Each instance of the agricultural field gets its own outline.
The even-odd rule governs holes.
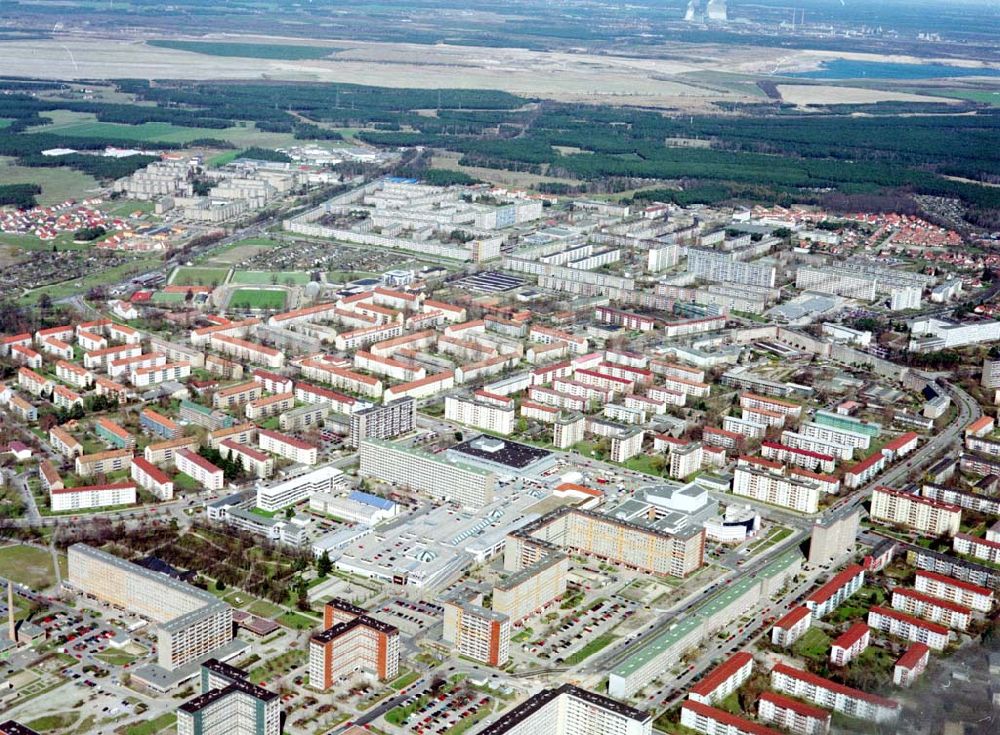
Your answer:
[[[170,40],[152,40],[147,42],[148,46],[189,52],[212,56],[290,60],[321,59],[340,49],[331,47],[269,43],[252,43]]]
[[[259,288],[241,288],[234,291],[229,300],[229,308],[272,309],[281,309],[285,307],[287,295],[283,290]]]
[[[930,88],[915,90],[928,95],[938,96],[951,99],[959,99],[979,103],[987,104],[995,107],[1000,106],[1000,90],[976,89],[962,88],[946,89]]]
[[[168,285],[187,286],[210,286],[223,284],[229,276],[230,269],[225,268],[180,266],[172,272]]]
[[[833,85],[781,84],[777,88],[780,92],[783,100],[797,106],[841,104],[872,104],[882,102],[896,102],[929,103],[945,101],[940,98],[903,92]]]
[[[99,122],[94,114],[63,110],[47,111],[43,116],[51,119],[53,124],[30,128],[31,133],[49,133],[72,137],[84,137],[111,138],[135,142],[136,144],[161,142],[183,144],[202,139],[223,140],[243,148],[257,146],[268,148],[286,147],[296,142],[291,134],[269,132],[257,130],[253,122],[246,125],[221,129],[181,126],[163,122],[148,122],[137,125]]]
[[[302,271],[235,271],[230,282],[236,284],[259,285],[304,285],[310,281],[310,273]]]
[[[31,183],[39,185],[43,192],[35,198],[40,205],[49,205],[61,203],[69,199],[80,200],[99,191],[99,186],[94,178],[77,170],[65,167],[28,167],[16,165],[13,158],[0,156],[0,181],[4,184],[16,184]]]

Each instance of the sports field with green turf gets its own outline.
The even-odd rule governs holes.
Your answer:
[[[262,285],[303,285],[309,282],[310,273],[302,271],[235,271],[231,282],[235,284]]]
[[[183,293],[170,293],[158,292],[153,295],[151,300],[155,303],[174,304],[183,302],[187,295]]]
[[[274,289],[240,288],[233,292],[229,301],[230,308],[271,309],[283,309],[286,302],[286,295],[284,291]]]
[[[173,271],[168,285],[187,286],[205,286],[220,285],[225,282],[229,274],[229,268],[224,268],[180,266]]]

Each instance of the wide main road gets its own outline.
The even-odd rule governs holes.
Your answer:
[[[957,416],[943,429],[912,454],[906,461],[896,463],[869,483],[831,508],[828,512],[837,511],[851,507],[857,507],[870,498],[873,491],[877,486],[897,487],[913,476],[918,476],[959,440],[966,426],[982,415],[982,409],[976,400],[961,388],[951,383],[945,383],[944,388],[952,398],[958,408]]]

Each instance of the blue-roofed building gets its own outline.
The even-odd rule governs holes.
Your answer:
[[[346,495],[336,495],[332,493],[315,493],[310,498],[310,510],[317,513],[321,513],[343,521],[372,526],[396,516],[398,512],[397,504],[387,499],[368,493],[360,491],[353,491]]]
[[[388,511],[393,509],[396,504],[392,501],[388,499],[362,491],[353,491],[346,496],[350,499]]]

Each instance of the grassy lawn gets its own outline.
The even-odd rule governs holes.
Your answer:
[[[247,606],[246,610],[252,614],[263,617],[272,618],[282,614],[283,609],[279,606],[266,600],[259,600]]]
[[[755,554],[763,551],[779,543],[793,533],[792,529],[785,527],[780,527],[776,528],[772,528],[767,536],[751,545],[748,549],[748,554]]]
[[[116,200],[112,202],[107,202],[103,207],[108,214],[121,217],[126,217],[137,211],[147,214],[154,212],[155,204],[151,201],[127,200]]]
[[[534,634],[534,630],[529,627],[524,629],[512,637],[512,641],[517,642],[523,642],[531,639]]]
[[[986,89],[952,88],[925,87],[915,90],[917,93],[948,98],[966,100],[974,102],[989,104],[993,106],[1000,106],[1000,91],[995,91]]]
[[[254,309],[283,309],[286,302],[286,293],[280,290],[245,288],[239,288],[231,296],[229,302],[231,308],[243,307]]]
[[[52,563],[52,558],[49,551],[29,546],[18,545],[0,548],[0,575],[12,579],[17,583],[25,585],[34,590],[42,590],[56,583],[56,579]]]
[[[33,183],[42,187],[42,194],[35,196],[39,205],[49,205],[61,203],[69,199],[82,200],[89,194],[100,190],[95,178],[76,170],[66,167],[27,167],[16,165],[13,158],[0,156],[0,180],[5,184]]]
[[[308,60],[325,58],[339,49],[320,46],[264,43],[258,44],[231,42],[170,40],[149,40],[147,45],[213,56],[254,58],[284,60]]]
[[[261,684],[273,678],[287,673],[305,663],[308,657],[307,652],[302,650],[290,650],[269,660],[265,663],[251,670],[248,675],[249,679],[254,683]]]
[[[303,271],[235,271],[230,283],[252,285],[286,285],[290,282],[295,285],[304,285],[310,281],[310,273]],[[248,240],[241,243],[241,245],[250,244]]]
[[[400,690],[405,688],[420,678],[419,672],[413,671],[408,671],[400,676],[389,685],[394,689]]]
[[[28,727],[38,732],[42,732],[50,730],[66,729],[71,726],[80,718],[80,712],[64,712],[52,714],[42,716],[34,720],[25,723]]]
[[[180,266],[172,272],[168,285],[191,286],[210,286],[214,283],[221,284],[225,282],[229,274],[229,268],[192,267],[186,266]]]
[[[176,490],[200,491],[202,488],[201,484],[195,479],[186,474],[178,472],[172,477]]]
[[[96,657],[110,665],[117,666],[121,666],[132,663],[136,660],[136,657],[124,652],[114,651],[108,651],[96,654]]]
[[[571,666],[581,663],[592,655],[606,647],[615,641],[618,637],[608,633],[604,633],[590,641],[578,650],[565,659],[564,663]]]
[[[251,238],[234,243],[218,250],[206,252],[194,262],[201,266],[225,267],[234,266],[249,258],[253,257],[265,251],[279,246],[280,242],[265,237]],[[233,276],[241,277],[238,272]]]
[[[866,618],[870,606],[883,604],[886,598],[885,593],[879,588],[865,585],[824,619],[828,622],[834,624]]]
[[[316,618],[310,617],[298,612],[288,611],[276,619],[278,623],[290,628],[297,630],[303,630],[313,628],[321,624],[320,620]]]
[[[218,168],[230,163],[235,160],[240,153],[237,149],[236,150],[228,151],[209,157],[206,161],[206,165],[210,168]]]
[[[738,716],[744,716],[739,701],[739,692],[733,692],[725,698],[714,705],[718,708]]]
[[[795,655],[804,658],[811,659],[815,661],[825,661],[829,654],[831,639],[821,630],[815,627],[811,627],[800,639],[793,644],[792,651]]]
[[[663,455],[652,455],[642,454],[627,460],[624,464],[628,469],[645,474],[658,477],[662,476],[665,466]]]
[[[154,735],[162,730],[175,725],[176,721],[176,714],[171,712],[165,713],[153,719],[144,721],[130,726],[125,729],[125,735]]]

